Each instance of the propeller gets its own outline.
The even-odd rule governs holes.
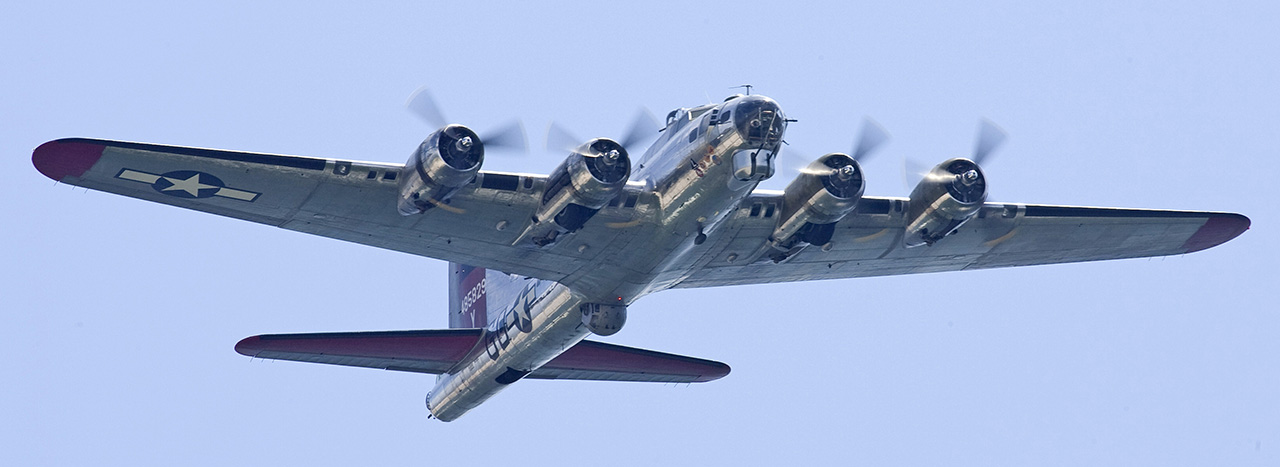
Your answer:
[[[640,107],[621,140],[617,142],[631,153],[636,153],[640,144],[655,136],[659,132],[659,127],[653,115],[647,109]],[[549,124],[547,132],[546,147],[547,151],[572,151],[585,141],[577,137],[565,128],[553,121]]]
[[[850,156],[859,163],[863,163],[887,141],[890,135],[878,122],[868,117],[864,119],[860,128],[858,137],[854,142]],[[813,169],[809,167],[811,161],[807,161],[792,170],[801,173],[811,175],[826,175],[830,173],[830,169]],[[802,157],[807,159],[807,157],[799,154],[799,151],[784,149],[781,151],[789,157]]]
[[[625,135],[619,143],[631,152],[635,152],[634,150],[638,144],[656,136],[660,129],[655,117],[646,108],[641,107],[631,122]]]
[[[566,129],[553,121],[548,126],[546,138],[546,151],[574,151],[583,141],[571,133]]]
[[[870,118],[865,118],[861,127],[859,137],[854,146],[851,157],[858,162],[865,162],[866,158],[876,150],[889,139],[889,135],[880,124]]]
[[[414,92],[406,104],[407,109],[433,127],[443,127],[447,125],[447,120],[425,85]]]
[[[521,153],[528,152],[528,147],[524,127],[518,119],[512,121],[496,129],[479,133],[482,143],[489,149],[502,149],[515,151]],[[424,86],[415,91],[405,105],[408,110],[434,128],[442,128],[449,123],[428,89]]]
[[[908,193],[914,188],[912,184],[913,174],[915,180],[921,179],[928,174],[930,168],[918,161],[908,157],[904,157],[902,167],[902,182]]]
[[[976,163],[980,165],[1001,145],[1007,137],[1007,133],[990,120],[984,118],[980,120],[977,138],[972,159]]]
[[[970,159],[981,167],[1007,138],[1007,133],[992,121],[983,117],[979,122],[974,149]],[[917,174],[917,179],[926,176],[931,168],[909,158],[903,158],[903,182],[909,191],[913,188],[909,180],[910,174]]]

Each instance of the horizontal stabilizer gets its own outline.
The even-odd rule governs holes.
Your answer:
[[[526,378],[658,382],[707,382],[726,376],[730,371],[730,367],[724,363],[691,357],[593,341],[584,340],[533,372]]]
[[[238,353],[256,358],[286,360],[437,374],[445,373],[470,353],[483,335],[483,329],[465,329],[402,331],[289,334],[261,335],[243,339],[234,347]]]
[[[436,374],[447,372],[470,354],[481,340],[484,329],[464,329],[259,335],[241,340],[236,346],[236,352],[256,358],[285,360]],[[730,373],[729,366],[720,362],[593,341],[581,341],[526,377],[537,379],[558,379],[649,382],[703,382],[718,379]]]

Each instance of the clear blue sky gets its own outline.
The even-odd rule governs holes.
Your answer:
[[[613,464],[1120,465],[1276,465],[1280,460],[1280,318],[1277,313],[1275,166],[1280,118],[1279,8],[1273,3],[1152,2],[1000,2],[827,6],[764,2],[653,2],[620,8],[589,3],[486,5],[418,2],[351,6],[249,2],[0,5],[0,352],[0,465],[301,465]],[[243,150],[400,162],[430,130],[402,109],[406,98],[428,84],[451,119],[483,130],[521,116],[538,147],[547,121],[555,119],[581,135],[617,136],[641,104],[657,113],[722,98],[741,82],[777,99],[793,119],[787,139],[810,154],[848,150],[861,117],[872,115],[893,134],[892,142],[866,166],[870,195],[905,195],[899,167],[904,156],[932,162],[969,153],[978,118],[998,121],[1011,136],[986,169],[995,201],[1234,211],[1251,216],[1254,228],[1222,247],[1182,257],[814,283],[663,292],[636,303],[626,329],[608,341],[726,361],[735,369],[725,380],[692,386],[546,381],[523,381],[453,424],[425,420],[430,376],[296,363],[251,361],[231,348],[238,339],[259,333],[445,328],[445,263],[55,184],[31,167],[31,149],[52,138],[81,136]],[[489,169],[548,172],[560,155],[489,158]]]

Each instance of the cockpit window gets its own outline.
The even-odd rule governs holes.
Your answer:
[[[696,119],[710,110],[715,107],[713,105],[709,104],[689,109],[689,119],[692,120]]]
[[[726,108],[720,112],[717,119],[713,124],[721,124],[729,122],[732,114],[731,109]]]
[[[668,114],[666,127],[663,131],[673,132],[678,130],[691,120],[689,109],[679,108],[672,111]]]

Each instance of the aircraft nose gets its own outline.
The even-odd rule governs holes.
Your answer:
[[[778,104],[774,101],[764,96],[757,96],[741,97],[734,110],[734,122],[737,129],[748,141],[757,143],[766,141],[772,143],[781,140],[782,135],[785,130],[786,120]]]

